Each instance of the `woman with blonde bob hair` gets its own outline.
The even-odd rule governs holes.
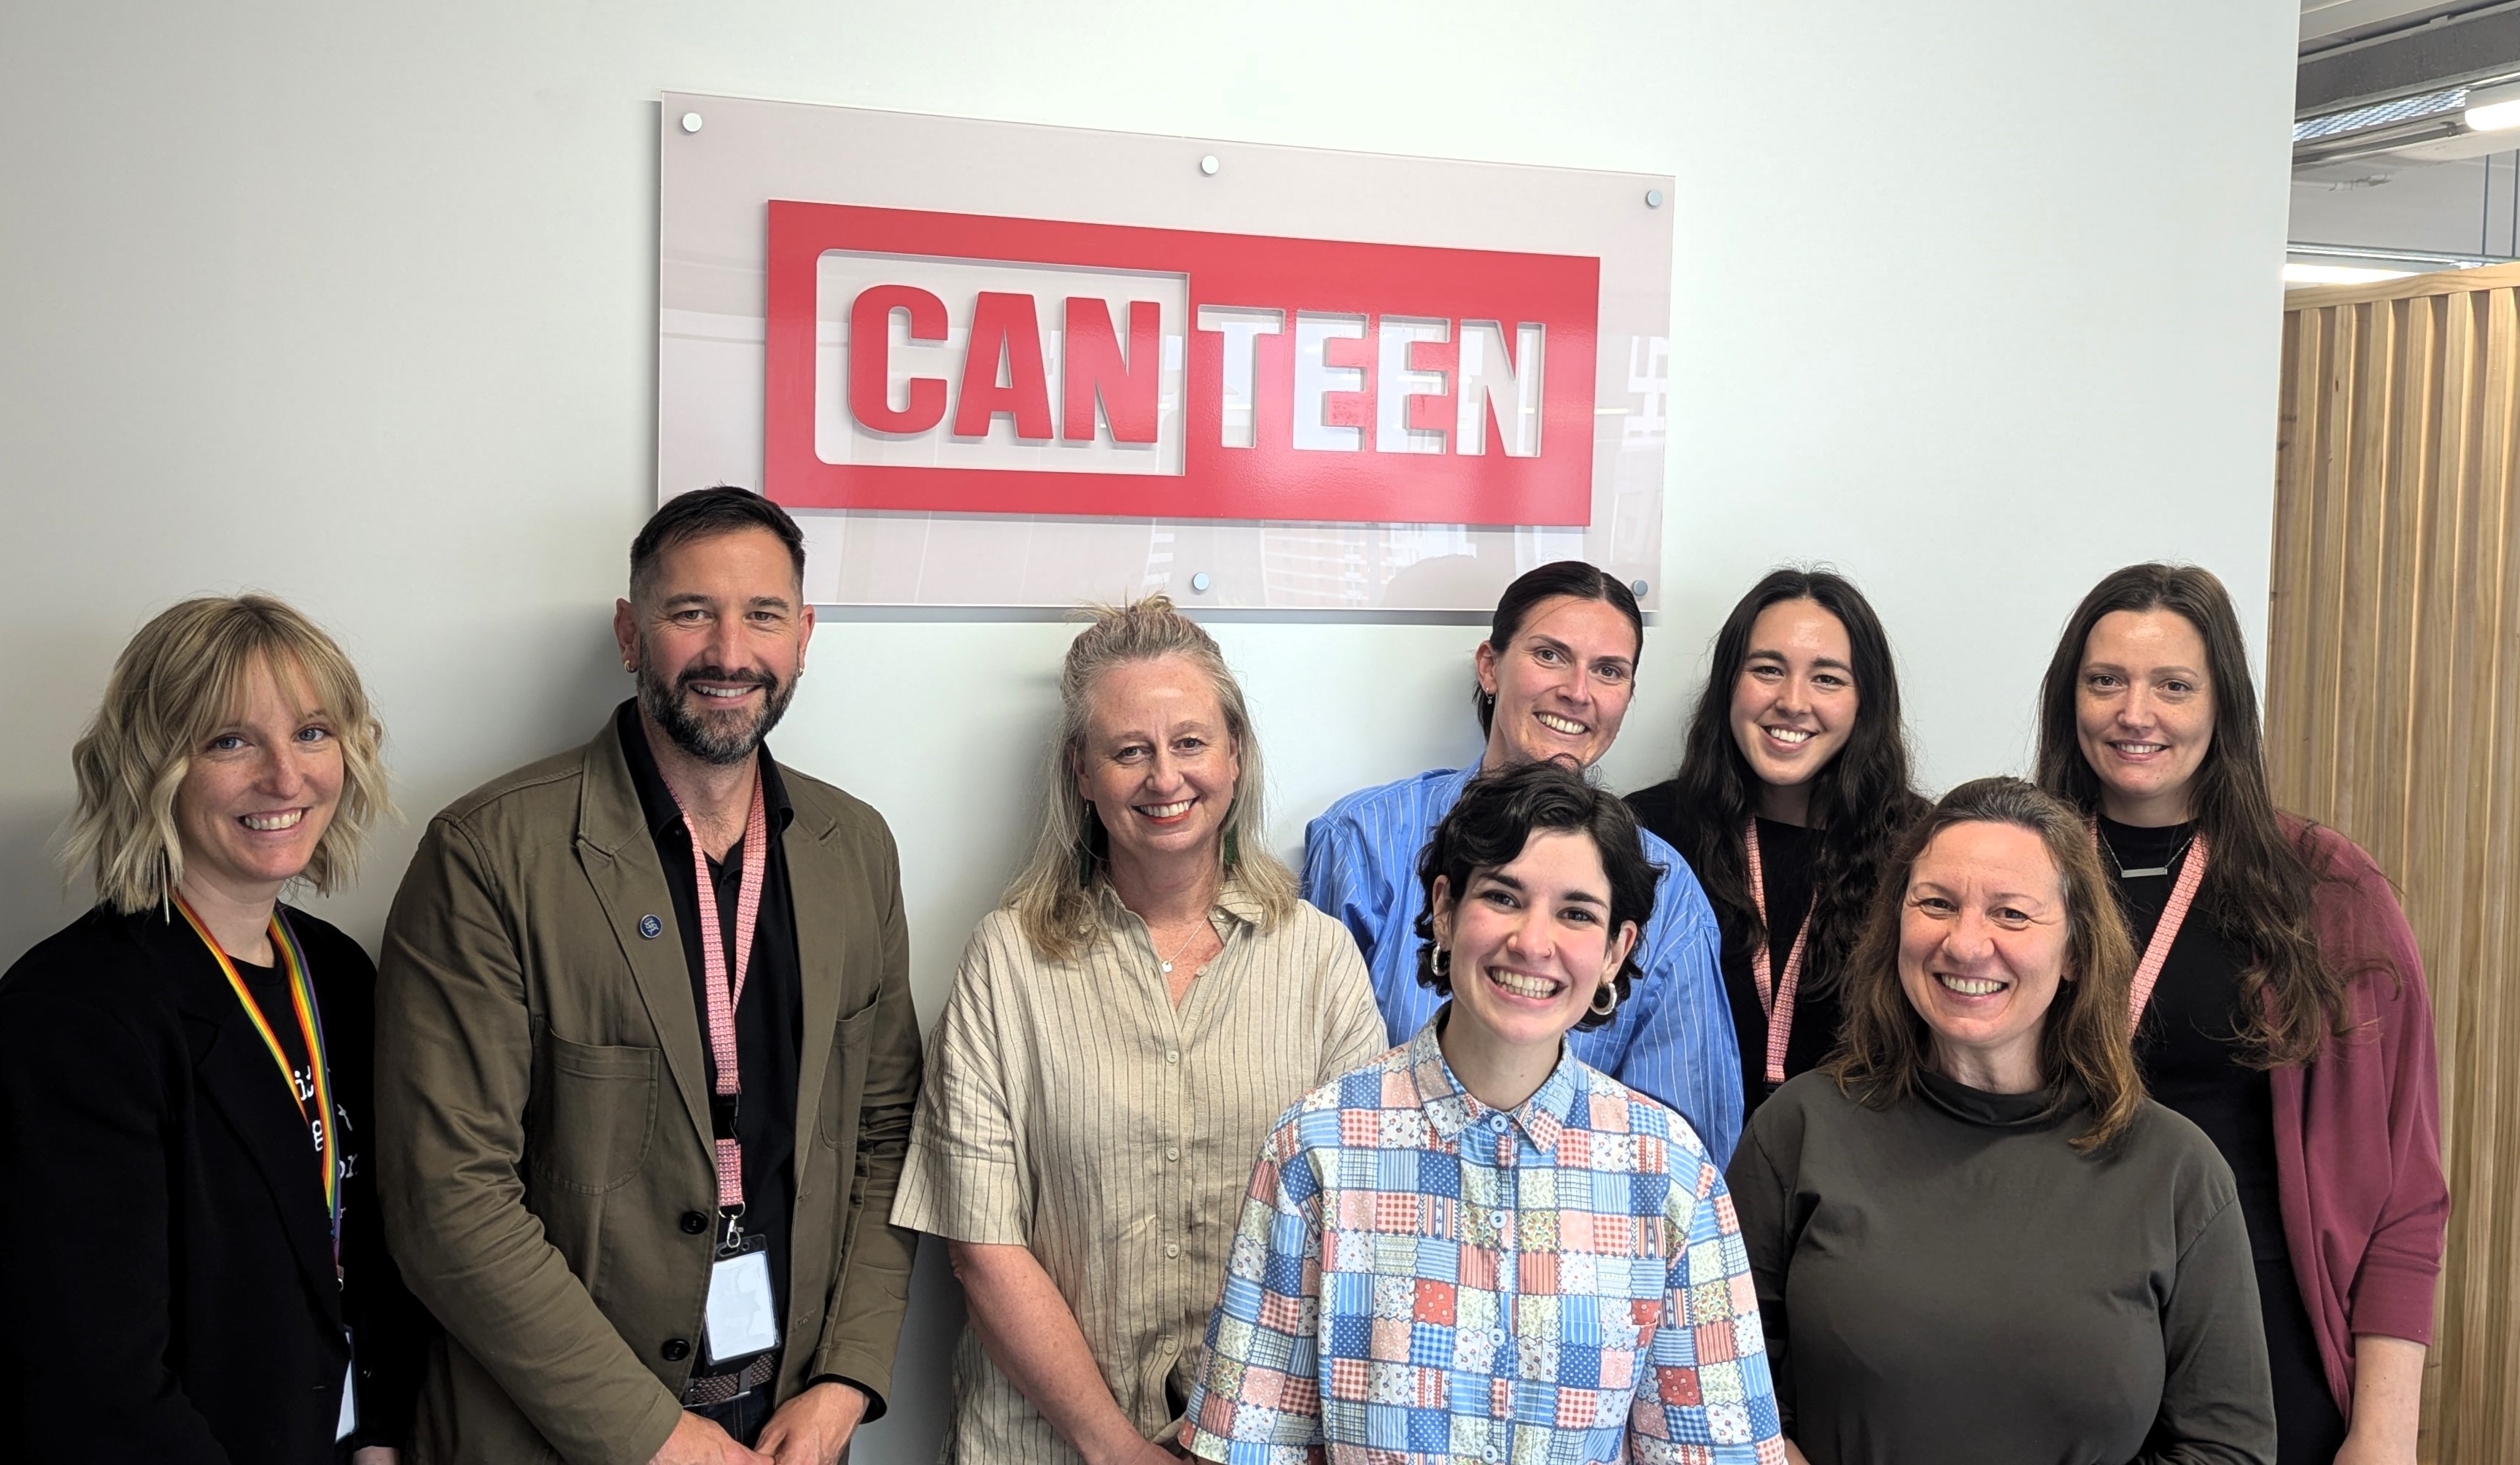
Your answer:
[[[0,1457],[389,1463],[409,1413],[421,1317],[382,1250],[372,1191],[356,1156],[368,1101],[372,964],[354,940],[279,897],[293,883],[328,893],[350,875],[367,826],[389,809],[379,753],[382,734],[352,665],[325,632],[281,601],[253,595],[185,601],[150,620],[117,659],[100,710],[72,754],[79,797],[66,858],[94,879],[96,906],[22,956],[0,982],[0,1191],[18,1199],[0,1218]]]
[[[1838,1050],[1823,1067],[1788,1080],[1755,1116],[1728,1173],[1754,1279],[1791,1458],[1821,1465],[2053,1461],[2065,1465],[2272,1461],[2275,1432],[2266,1351],[2233,1178],[2212,1144],[2193,1124],[2144,1096],[2124,1021],[2136,957],[2087,829],[2077,813],[2024,780],[1989,777],[1957,787],[1903,836],[1844,975],[1846,1014]]]
[[[1068,650],[1059,683],[1061,716],[1043,767],[1043,812],[1031,858],[972,935],[934,1035],[892,1222],[945,1237],[969,1311],[955,1362],[958,1395],[942,1459],[1151,1464],[1179,1458],[1163,1445],[1178,1434],[1252,1156],[1290,1101],[1380,1052],[1384,1036],[1361,957],[1345,928],[1297,899],[1292,874],[1265,848],[1260,748],[1240,690],[1214,640],[1159,595],[1096,613]]]

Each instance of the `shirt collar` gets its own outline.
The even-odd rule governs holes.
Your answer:
[[[1490,1121],[1497,1113],[1466,1090],[1459,1081],[1442,1054],[1437,1033],[1450,1013],[1449,1001],[1422,1026],[1407,1046],[1407,1064],[1431,1126],[1446,1139],[1458,1142],[1465,1132]],[[1579,1061],[1562,1039],[1559,1061],[1538,1089],[1521,1105],[1504,1115],[1544,1154],[1551,1154],[1571,1118],[1582,1088]]]
[[[1241,927],[1258,928],[1265,914],[1264,908],[1237,875],[1230,872],[1224,878],[1212,907],[1212,912],[1221,912]],[[1107,878],[1097,878],[1095,890],[1098,910],[1105,925],[1119,925],[1135,916],[1123,904]]]
[[[651,836],[679,836],[683,831],[682,810],[663,779],[646,736],[635,699],[625,700],[616,710],[615,729]],[[774,757],[769,753],[765,742],[757,749],[764,800],[777,831],[783,834],[794,818],[794,809]]]

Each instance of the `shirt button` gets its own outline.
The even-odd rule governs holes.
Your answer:
[[[1168,1049],[1165,1054],[1165,1061],[1169,1064],[1178,1064],[1180,1056],[1177,1049]]]
[[[681,1230],[687,1235],[700,1235],[708,1229],[708,1222],[706,1217],[701,1212],[692,1211],[683,1213],[679,1222]]]
[[[689,1356],[691,1350],[690,1343],[677,1337],[665,1341],[660,1349],[660,1356],[668,1361],[680,1361]]]
[[[1163,1154],[1167,1162],[1178,1162],[1180,1158],[1180,1150],[1176,1147],[1168,1147]]]
[[[1180,1254],[1181,1249],[1178,1243],[1167,1243],[1164,1248],[1164,1255],[1168,1258],[1177,1258]]]
[[[1162,1340],[1159,1346],[1159,1351],[1168,1355],[1177,1352],[1179,1349],[1178,1342],[1169,1337]]]

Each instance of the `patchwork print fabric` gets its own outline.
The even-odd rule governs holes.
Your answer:
[[[1630,1460],[1645,1465],[1781,1465],[1784,1455],[1747,1261],[1724,1179],[1688,1124],[1669,1110],[1565,1055],[1540,1090],[1509,1115],[1484,1107],[1457,1083],[1436,1043],[1437,1015],[1407,1044],[1305,1097],[1280,1122],[1256,1166],[1208,1336],[1205,1368],[1189,1400],[1187,1442],[1199,1457],[1240,1465],[1414,1465],[1462,1461],[1560,1465]]]

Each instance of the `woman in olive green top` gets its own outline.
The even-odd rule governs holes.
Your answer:
[[[2025,781],[1988,778],[1954,789],[1904,840],[1845,974],[1846,1028],[1832,1061],[1788,1082],[1756,1114],[1728,1173],[1757,1289],[1789,1453],[1814,1465],[1887,1465],[1891,1461],[2063,1465],[2271,1465],[2275,1442],[2269,1371],[2247,1241],[2230,1172],[2201,1130],[2143,1096],[2125,1023],[2133,951],[2081,819]]]

